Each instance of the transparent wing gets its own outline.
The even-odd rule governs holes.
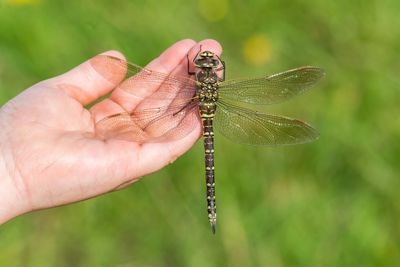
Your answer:
[[[107,71],[102,70],[102,71],[98,73],[126,72],[126,78],[118,87],[139,98],[154,99],[161,99],[165,100],[172,99],[187,99],[191,98],[195,95],[196,81],[190,78],[189,75],[169,74],[159,72],[147,69],[118,58],[106,55],[101,55],[106,62]]]
[[[122,113],[109,116],[96,123],[96,135],[102,139],[117,139],[141,143],[146,142],[160,142],[176,140],[182,138],[191,132],[200,122],[198,115],[198,103],[196,99],[189,102],[183,102],[168,106],[141,110],[130,113]]]
[[[219,94],[222,99],[244,102],[254,104],[272,104],[281,102],[301,93],[315,84],[325,75],[324,70],[317,67],[305,66],[269,76],[250,79],[245,79],[229,80],[221,83],[220,85]]]
[[[215,117],[215,126],[221,134],[235,142],[253,145],[260,145],[271,146],[295,144],[310,142],[317,139],[319,135],[316,130],[306,123],[299,120],[284,117],[265,114],[248,109],[232,105],[223,101],[219,101]]]

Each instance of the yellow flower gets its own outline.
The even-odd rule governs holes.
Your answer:
[[[37,0],[7,0],[6,3],[10,5],[20,6],[21,5],[28,5],[35,4],[39,1]]]
[[[271,45],[269,40],[264,35],[260,34],[255,34],[251,36],[244,42],[243,49],[244,57],[248,64],[256,65],[260,65],[264,64],[270,59],[271,55]]]

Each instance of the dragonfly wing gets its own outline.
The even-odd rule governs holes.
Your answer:
[[[117,87],[139,98],[148,99],[159,99],[163,100],[174,99],[187,99],[191,98],[195,95],[196,81],[192,79],[187,75],[175,75],[163,73],[144,68],[116,57],[105,55],[100,55],[106,64],[102,65],[102,69],[97,71],[106,79],[108,79],[104,74],[116,72],[120,73],[122,72],[126,72],[126,79]],[[108,68],[105,71],[104,68]]]
[[[215,127],[226,137],[236,142],[253,145],[260,145],[271,146],[295,144],[310,142],[317,139],[319,135],[316,130],[306,123],[295,119],[279,116],[270,115],[261,113],[248,109],[232,105],[228,103],[219,101],[215,118]]]
[[[129,113],[121,113],[109,116],[96,123],[96,133],[97,137],[104,140],[111,139],[116,139],[142,143],[147,142],[162,142],[176,140],[184,137],[192,131],[200,122],[197,110],[198,104],[196,100],[192,100],[194,101],[156,108],[152,108],[136,111]]]
[[[222,99],[244,102],[254,104],[272,104],[284,101],[296,95],[300,94],[318,82],[325,74],[324,70],[316,67],[307,66],[294,69],[280,73],[264,77],[248,79],[229,80],[220,84],[219,94]]]

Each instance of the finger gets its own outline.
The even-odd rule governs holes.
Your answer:
[[[127,79],[116,88],[110,97],[92,107],[91,110],[93,116],[96,122],[110,115],[123,112],[130,112],[147,96],[155,92],[163,81],[162,78],[152,75],[146,76],[146,70],[144,75],[136,75]],[[146,69],[162,73],[168,74],[176,68],[176,66],[180,64],[182,59],[186,55],[189,50],[195,43],[193,40],[183,40],[176,43],[170,47],[159,56],[146,66]]]
[[[148,98],[144,100],[135,98],[135,91],[122,90],[122,88],[127,89],[127,86],[120,86],[115,90],[125,95],[125,99],[131,98],[132,102],[122,107],[117,103],[111,100],[105,100],[92,108],[92,112],[96,122],[107,116],[110,117],[100,123],[97,127],[98,133],[105,139],[115,138],[137,142],[144,142],[150,140],[155,140],[164,142],[169,141],[176,140],[190,133],[194,128],[200,124],[197,107],[193,106],[197,103],[190,103],[190,99],[195,93],[195,84],[191,84],[192,88],[191,97],[184,98],[168,99],[168,97],[173,96],[172,90],[180,91],[178,87],[186,82],[174,82],[177,80],[184,80],[188,75],[188,67],[187,62],[193,66],[193,61],[201,48],[203,51],[208,50],[220,55],[222,49],[218,42],[211,40],[204,40],[192,47],[186,54],[190,54],[190,57],[186,57],[185,53],[182,53],[184,64],[178,64],[167,77],[176,77],[161,85],[155,84],[154,81],[161,82],[158,78],[158,73],[152,73],[148,78],[144,77],[143,81],[139,79],[124,81],[122,85],[130,84],[132,90],[136,88],[141,89],[150,86],[148,90],[152,95]],[[122,113],[125,115],[117,116],[111,116],[117,113]],[[135,110],[125,110],[133,108],[136,104]],[[166,83],[168,88],[163,88]],[[133,107],[127,107],[131,103]],[[133,116],[130,119],[129,113]],[[163,59],[162,55],[159,59]],[[177,86],[170,86],[173,84]]]
[[[196,86],[194,82],[186,85],[185,80],[188,75],[188,67],[187,63],[189,63],[189,67],[193,67],[193,62],[197,54],[200,50],[205,51],[213,51],[218,57],[221,53],[221,47],[218,42],[211,40],[204,40],[194,46],[189,50],[180,63],[171,72],[164,82],[147,98],[139,102],[136,106],[133,111],[127,111],[133,115],[131,131],[126,131],[126,117],[121,122],[116,124],[114,117],[112,125],[114,126],[123,124],[123,127],[115,127],[124,131],[124,137],[132,138],[132,140],[141,141],[146,138],[155,139],[162,142],[175,140],[187,135],[197,126],[201,124],[200,118],[195,116],[199,109],[192,104],[197,104],[190,101],[195,95]],[[135,79],[129,81],[130,89],[137,87],[139,91],[146,86],[146,80],[139,80]],[[188,89],[189,87],[179,88],[185,86],[192,86],[192,90]],[[139,134],[142,130],[145,134]],[[149,79],[153,78],[150,74]],[[132,91],[133,95],[136,92]]]
[[[126,110],[129,112],[136,108],[136,106],[148,97],[154,94],[160,87],[168,76],[167,75],[174,74],[176,69],[181,65],[188,52],[196,43],[192,40],[183,40],[176,43],[169,48],[158,57],[146,66],[146,70],[154,71],[154,73],[148,73],[145,71],[125,81],[115,90],[111,96],[111,99],[121,105]],[[167,74],[159,76],[155,72],[163,74]]]
[[[48,80],[48,82],[64,91],[70,96],[78,101],[83,105],[86,105],[105,95],[115,88],[123,79],[126,73],[126,68],[112,68],[109,61],[103,56],[98,55],[78,66],[66,73]],[[125,58],[119,51],[108,51],[100,55],[108,55],[120,58]]]
[[[139,75],[129,78],[116,88],[109,99],[103,101],[92,107],[91,111],[96,122],[103,118],[114,114],[126,112],[130,113],[134,110],[141,110],[149,108],[168,106],[173,99],[174,93],[178,94],[175,101],[182,103],[181,99],[184,97],[189,100],[190,96],[186,87],[185,96],[181,96],[179,92],[182,86],[192,86],[194,95],[194,83],[187,84],[189,80],[186,81],[184,77],[188,77],[188,69],[187,62],[189,58],[190,69],[193,68],[193,60],[200,48],[215,52],[219,56],[223,50],[220,45],[216,40],[207,39],[196,44],[191,40],[183,40],[176,43],[169,48],[156,59],[147,65],[145,69],[176,77],[163,84],[164,80],[159,75],[154,73]]]
[[[148,92],[148,98],[141,101],[135,106],[135,110],[141,110],[154,107],[181,105],[190,102],[190,99],[195,95],[196,85],[193,79],[189,79],[189,70],[194,68],[193,62],[196,55],[200,49],[204,50],[214,51],[219,56],[221,53],[221,47],[219,43],[214,40],[206,39],[191,47],[191,49],[187,51],[181,61],[169,74],[172,78],[159,85],[154,91]]]

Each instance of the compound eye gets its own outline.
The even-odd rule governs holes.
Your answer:
[[[196,59],[194,62],[194,63],[196,66],[200,66],[202,62],[201,63],[201,59]]]

